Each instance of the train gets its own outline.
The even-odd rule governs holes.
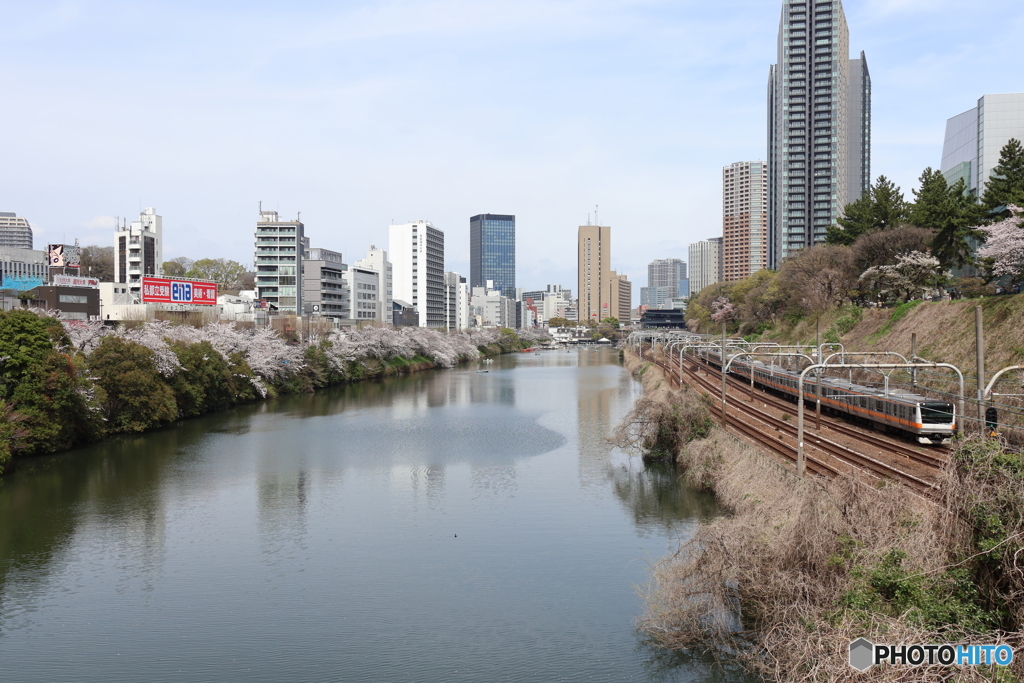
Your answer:
[[[843,379],[822,377],[820,381],[822,409],[852,416],[910,436],[925,445],[948,445],[957,429],[955,405],[951,402],[938,401],[900,389],[885,391],[881,389],[861,385]],[[750,381],[752,372],[754,384],[796,400],[800,373],[758,361],[735,358],[729,367],[730,374]],[[712,366],[721,369],[720,350],[701,348],[695,354]],[[803,382],[804,400],[813,403],[816,399],[817,383],[812,373],[808,373]]]

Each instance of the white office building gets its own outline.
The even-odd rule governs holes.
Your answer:
[[[975,192],[978,197],[983,195],[986,182],[993,168],[998,164],[1001,150],[1012,137],[1024,141],[1024,93],[985,95],[978,100],[977,106],[947,121],[942,158],[940,169],[950,185],[963,178],[967,189]]]
[[[445,279],[446,321],[445,327],[450,331],[461,331],[470,328],[470,292],[466,277],[454,272],[445,272]]]
[[[115,234],[115,271],[114,282],[127,286],[129,300],[125,303],[137,303],[141,301],[141,278],[145,276],[160,276],[162,272],[163,255],[162,250],[162,217],[156,214],[154,208],[150,207],[140,213],[140,218],[127,226],[117,226]]]
[[[388,252],[372,245],[366,257],[355,262],[354,267],[375,271],[379,274],[378,307],[377,319],[381,322],[391,323],[393,316],[392,310],[393,294],[393,265],[388,259]]]
[[[514,304],[514,300],[503,297],[501,291],[494,288],[494,281],[488,280],[483,287],[473,287],[471,297],[471,314],[475,319],[477,326],[486,327],[504,327],[509,326],[507,322],[511,314],[514,324],[514,308],[509,308],[508,301]]]
[[[345,272],[345,278],[350,295],[350,318],[359,322],[374,322],[379,320],[381,286],[379,272],[368,268],[352,265]]]
[[[411,223],[389,226],[389,252],[393,267],[393,297],[409,304],[419,312],[419,327],[442,329],[446,326],[446,310],[444,276],[444,233],[427,221],[419,220]]]
[[[308,244],[304,236],[304,226],[299,220],[281,221],[277,212],[261,209],[255,232],[255,248],[256,288],[258,299],[266,302],[270,313],[294,315],[302,311],[302,296],[301,273],[297,270],[301,265],[304,248]]]
[[[723,238],[718,237],[690,244],[688,250],[688,259],[689,281],[691,296],[697,296],[703,288],[721,281],[722,251]]]
[[[18,216],[11,212],[0,212],[0,247],[7,247],[33,250],[33,232],[27,219]]]

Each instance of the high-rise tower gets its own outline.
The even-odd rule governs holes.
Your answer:
[[[778,267],[782,260],[802,249],[823,242],[828,226],[834,224],[846,205],[860,198],[870,185],[870,146],[871,84],[865,55],[862,51],[859,59],[849,59],[849,34],[841,1],[784,0],[778,40],[778,63],[769,68],[768,99],[769,235],[773,243],[769,253],[769,267]]]
[[[610,226],[587,225],[579,226],[578,239],[578,318],[581,322],[591,320],[596,322],[613,315],[610,298],[611,262],[611,247]]]
[[[393,299],[405,302],[418,310],[418,326],[444,330],[446,324],[446,309],[444,271],[445,255],[444,233],[428,221],[418,220],[413,222],[389,227],[389,252],[393,267]]]
[[[722,253],[723,271],[720,275],[723,281],[740,280],[768,267],[767,249],[768,245],[766,216],[767,184],[764,162],[737,162],[723,168],[723,242]]]
[[[515,296],[516,283],[515,272],[515,215],[480,214],[470,218],[470,287],[484,287],[487,280],[493,281],[495,289],[500,290],[504,296],[511,298]]]

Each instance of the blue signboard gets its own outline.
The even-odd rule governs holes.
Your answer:
[[[0,288],[10,290],[25,291],[34,289],[43,285],[43,280],[41,276],[19,276],[5,275],[0,283]]]

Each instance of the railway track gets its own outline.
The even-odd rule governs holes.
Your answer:
[[[884,453],[898,455],[930,468],[941,469],[948,461],[949,449],[941,447],[932,447],[928,450],[907,445],[851,425],[837,419],[823,418],[823,422],[831,431],[854,438],[863,443]],[[796,410],[795,404],[781,397],[758,390],[758,401],[784,411]],[[749,383],[730,376],[726,381],[730,387],[749,395]],[[813,412],[813,406],[808,407],[805,402],[805,421]],[[673,358],[671,363],[678,370],[678,364]],[[712,367],[716,373],[720,373],[719,369],[708,365],[705,367]],[[690,357],[695,363],[702,360]]]
[[[815,434],[804,431],[806,468],[816,475],[837,476],[843,471],[829,460],[833,460],[846,466],[859,469],[878,479],[898,480],[921,495],[931,496],[938,490],[936,485],[899,468]],[[796,438],[798,429],[790,423],[738,400],[731,404],[747,415],[741,415],[736,411],[727,411],[726,423],[736,431],[773,452],[795,463],[797,458]],[[686,367],[685,362],[682,369],[692,384],[713,396],[721,388],[709,379],[700,377],[696,370]],[[674,385],[680,385],[677,375],[678,365],[674,367],[641,349],[641,357],[656,364],[664,370]],[[721,405],[712,403],[711,412],[721,420]],[[820,451],[824,458],[807,453],[811,448]],[[750,423],[750,417],[763,424],[764,430]]]

